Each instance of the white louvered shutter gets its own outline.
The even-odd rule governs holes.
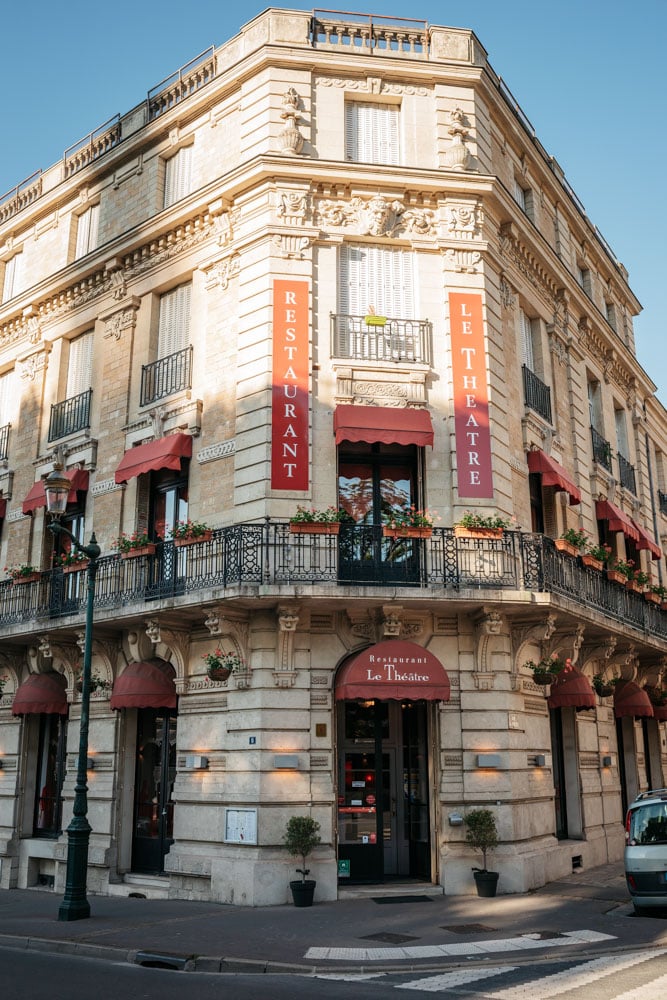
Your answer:
[[[533,322],[521,308],[519,311],[520,328],[521,346],[521,358],[522,362],[531,372],[535,373],[533,338]]]
[[[187,195],[191,190],[192,146],[186,146],[165,162],[165,186],[164,207],[168,207]]]
[[[66,396],[67,400],[91,389],[92,379],[93,331],[89,331],[70,342],[68,373]]]
[[[413,293],[415,282],[413,253],[381,247],[347,245],[341,247],[340,294],[340,312],[363,317],[370,312],[387,317],[407,319],[415,318],[415,305]]]
[[[615,409],[615,420],[617,447],[620,454],[627,460],[629,459],[629,451],[627,431],[627,425],[625,411],[621,409]]]
[[[345,146],[346,158],[351,161],[392,165],[399,165],[399,108],[390,106],[348,102],[345,107]]]
[[[158,340],[158,360],[167,357],[187,347],[189,343],[189,323],[190,317],[191,283],[186,283],[161,296],[160,304]]]
[[[14,412],[13,405],[14,400],[15,374],[14,369],[0,376],[0,426],[4,427],[8,423],[10,423]]]
[[[75,254],[76,259],[80,258],[93,250],[97,246],[99,222],[99,203],[91,207],[79,216],[77,227],[77,236]]]
[[[8,260],[5,265],[2,300],[7,301],[17,294],[22,290],[23,268],[23,255],[18,253]]]

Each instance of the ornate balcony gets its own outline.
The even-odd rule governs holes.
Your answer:
[[[49,442],[62,438],[90,426],[90,408],[92,393],[92,388],[78,395],[51,406],[51,412],[48,438]]]
[[[667,642],[667,612],[620,584],[609,581],[604,573],[585,568],[580,560],[560,553],[547,536],[510,531],[497,538],[457,538],[452,528],[435,528],[430,538],[385,538],[381,526],[342,524],[338,535],[292,535],[288,524],[268,521],[264,523],[244,523],[216,530],[211,539],[186,548],[176,548],[172,542],[157,543],[155,554],[125,560],[116,555],[101,557],[98,566],[95,600],[97,610],[123,615],[129,605],[144,603],[157,611],[161,600],[196,601],[214,591],[219,601],[226,591],[256,596],[274,586],[282,592],[293,584],[304,596],[310,584],[320,593],[322,586],[357,588],[361,597],[364,587],[416,588],[423,598],[444,601],[487,599],[484,594],[523,591],[542,592],[562,596],[586,613],[600,614],[648,637]],[[86,586],[73,586],[72,575],[56,569],[42,573],[37,581],[13,586],[12,581],[0,582],[0,628],[21,625],[37,629],[44,628],[44,621],[70,616],[84,617]],[[83,585],[85,569],[76,574]]]
[[[543,383],[526,365],[522,365],[522,370],[523,376],[524,398],[525,405],[537,413],[546,421],[551,424],[552,420],[552,414],[550,394],[550,387]]]
[[[607,471],[611,472],[612,466],[612,452],[610,443],[591,425],[591,432],[593,456],[594,461],[605,468]]]
[[[636,488],[635,469],[625,457],[619,452],[617,455],[619,470],[619,480],[622,486],[634,495],[636,495]]]
[[[404,362],[429,364],[431,359],[431,325],[429,321],[375,316],[362,316],[337,313],[331,314],[331,349],[333,357],[369,361],[387,362],[392,364]]]
[[[7,459],[9,454],[9,443],[10,423],[0,427],[0,461]]]
[[[174,393],[191,388],[192,346],[186,348],[142,367],[141,392],[141,406],[152,403]]]

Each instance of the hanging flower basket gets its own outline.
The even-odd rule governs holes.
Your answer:
[[[219,682],[228,680],[231,674],[241,672],[247,669],[243,658],[233,653],[225,653],[220,648],[216,648],[212,653],[206,654],[202,657],[206,665],[206,673],[210,680]]]
[[[533,675],[533,679],[536,684],[540,686],[545,686],[553,684],[557,678],[557,674],[549,671],[535,671]]]
[[[226,681],[231,676],[232,670],[228,667],[218,666],[220,667],[207,667],[207,674],[209,678],[214,681]]]

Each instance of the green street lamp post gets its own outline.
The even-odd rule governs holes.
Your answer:
[[[93,531],[88,545],[82,545],[70,531],[59,522],[65,511],[72,484],[57,465],[45,480],[46,507],[52,518],[48,528],[57,536],[64,535],[69,538],[73,547],[88,559],[87,576],[87,597],[86,610],[78,761],[72,819],[68,827],[67,864],[65,893],[58,912],[58,921],[71,921],[90,917],[90,906],[86,893],[89,839],[91,830],[87,817],[88,808],[87,791],[87,768],[91,675],[93,614],[97,566],[101,551]]]

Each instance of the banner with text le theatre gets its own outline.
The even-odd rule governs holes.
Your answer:
[[[454,397],[455,431],[458,477],[458,493],[460,497],[492,498],[493,491],[487,375],[481,294],[449,292],[449,303]]]
[[[273,287],[273,356],[271,488],[282,490],[307,490],[309,485],[309,382],[308,281],[275,280]]]

